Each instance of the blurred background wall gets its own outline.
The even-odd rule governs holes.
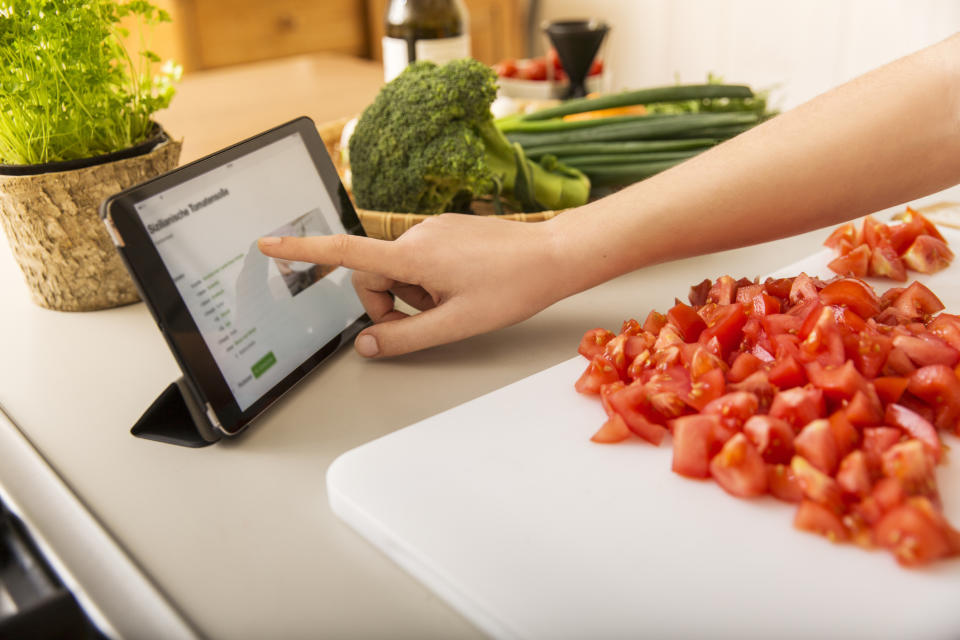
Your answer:
[[[684,83],[703,80],[710,71],[721,75],[728,81],[744,82],[758,88],[778,86],[773,102],[787,109],[862,73],[960,31],[960,0],[540,0],[541,20],[590,15],[606,19],[613,26],[605,52],[614,88],[647,86],[673,82],[677,75]],[[545,46],[542,37],[536,46]]]
[[[491,64],[503,58],[542,53],[546,44],[538,26],[544,20],[587,16],[603,18],[613,26],[604,52],[610,73],[608,88],[612,89],[704,80],[709,71],[759,88],[774,87],[773,103],[786,109],[863,72],[960,31],[960,0],[463,0],[470,13],[474,57]],[[154,48],[163,56],[178,59],[187,72],[319,51],[379,59],[385,0],[153,0],[171,12],[175,23],[158,28],[152,36]]]

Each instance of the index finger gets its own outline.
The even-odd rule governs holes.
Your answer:
[[[350,269],[377,273],[399,281],[409,282],[407,265],[402,260],[395,243],[366,237],[343,234],[305,237],[266,237],[258,239],[258,247],[263,254],[272,257],[319,264],[343,266]]]

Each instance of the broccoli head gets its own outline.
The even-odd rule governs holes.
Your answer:
[[[527,159],[519,148],[511,145],[493,123],[490,106],[496,95],[496,76],[490,68],[472,59],[462,59],[440,66],[427,61],[413,62],[395,79],[383,87],[374,101],[363,113],[348,144],[354,196],[360,208],[387,211],[429,213],[463,210],[474,197],[498,193],[512,197],[519,168],[524,192],[531,195],[521,205],[524,210],[539,208],[562,208],[584,204],[589,192],[589,181],[583,174],[562,166],[548,170]]]

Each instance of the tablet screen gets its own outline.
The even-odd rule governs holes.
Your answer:
[[[241,411],[247,409],[313,354],[364,314],[351,282],[349,269],[267,258],[255,246],[261,236],[312,236],[347,232],[300,134],[294,133],[135,204],[135,209]]]

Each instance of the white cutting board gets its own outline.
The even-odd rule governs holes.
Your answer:
[[[672,473],[670,437],[658,448],[635,439],[616,445],[598,445],[588,439],[605,419],[598,400],[574,393],[573,384],[587,363],[578,357],[343,454],[332,464],[327,475],[329,502],[337,515],[491,636],[505,638],[866,638],[955,639],[960,637],[960,558],[912,572],[899,567],[889,553],[836,544],[791,527],[795,507],[766,498],[746,502],[726,495],[714,482],[689,480]],[[960,461],[952,460],[937,472],[949,520],[960,525]],[[952,311],[960,312],[959,264],[935,276],[922,277]],[[832,254],[826,251],[777,273],[831,276],[825,265]],[[960,454],[960,438],[946,437],[955,458]],[[952,247],[960,247],[960,232],[945,230]]]

